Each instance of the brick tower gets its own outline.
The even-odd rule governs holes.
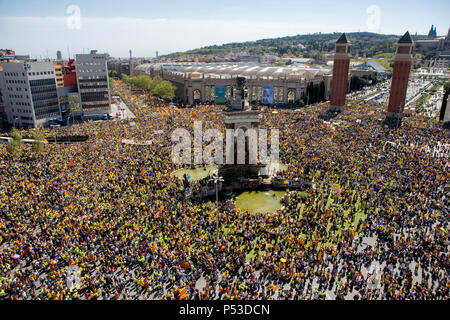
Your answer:
[[[348,86],[348,77],[350,57],[350,43],[348,43],[345,33],[338,39],[336,43],[333,69],[333,73],[331,93],[331,109],[336,109],[340,110],[345,105],[346,97]]]
[[[405,105],[408,82],[413,56],[413,48],[414,44],[410,36],[409,32],[406,32],[404,36],[399,40],[394,61],[394,66],[389,101],[385,124],[392,127],[398,127],[401,125],[401,121]]]

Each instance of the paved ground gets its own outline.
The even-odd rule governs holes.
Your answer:
[[[111,113],[114,117],[118,114],[118,120],[133,118],[137,118],[136,117],[133,113],[119,96],[112,96],[111,99],[112,100],[111,107]]]

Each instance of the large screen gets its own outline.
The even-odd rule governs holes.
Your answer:
[[[264,104],[273,104],[273,86],[263,86],[262,88],[261,99],[261,103]]]
[[[227,86],[225,85],[215,85],[215,102],[218,103],[226,103],[227,99],[226,96]]]

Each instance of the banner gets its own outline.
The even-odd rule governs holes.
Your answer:
[[[218,103],[226,103],[227,101],[226,95],[227,87],[226,85],[215,85],[215,102]]]
[[[273,86],[262,86],[261,101],[262,104],[267,104],[272,105],[273,103]]]

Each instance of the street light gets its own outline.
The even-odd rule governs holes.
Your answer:
[[[219,213],[218,194],[218,182],[224,182],[223,177],[218,177],[218,175],[216,175],[212,177],[214,178],[209,179],[209,181],[214,181],[216,194],[216,199],[217,213],[217,217],[216,238],[216,242],[218,246],[219,236]]]

